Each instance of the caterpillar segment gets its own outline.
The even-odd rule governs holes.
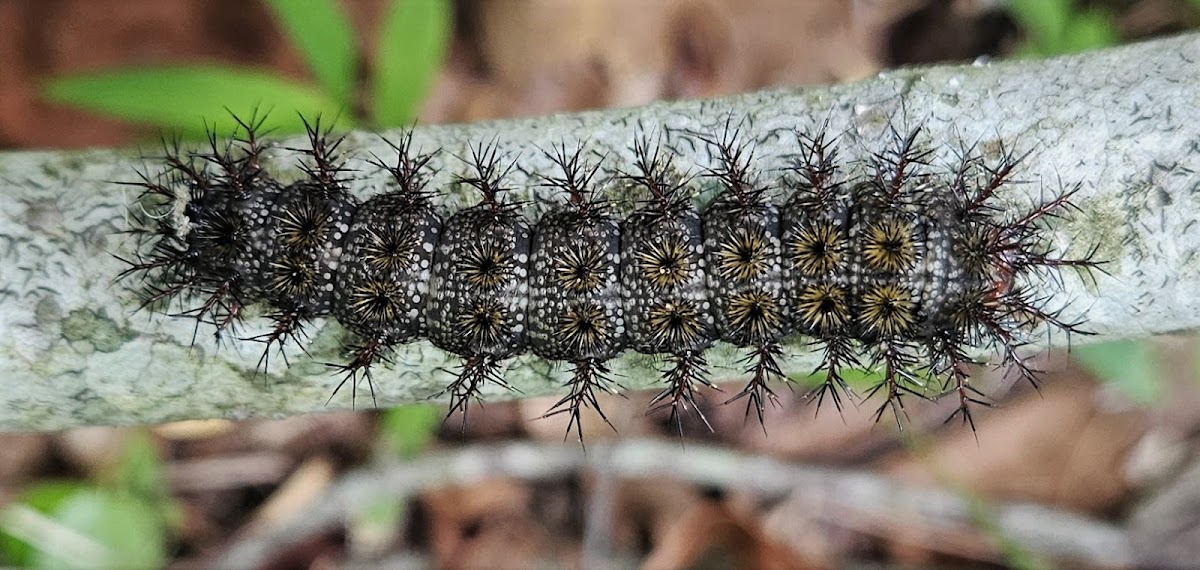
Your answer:
[[[518,204],[505,201],[503,180],[512,166],[511,162],[504,164],[494,143],[475,147],[468,162],[473,172],[459,178],[459,182],[477,190],[483,197],[478,204],[455,213],[445,221],[433,260],[425,316],[429,340],[440,349],[464,357],[463,369],[443,393],[450,397],[450,411],[463,413],[464,428],[471,399],[480,399],[480,392],[485,385],[493,383],[510,389],[503,377],[502,360],[524,353],[528,345],[527,320],[531,229],[519,213]]]
[[[744,363],[750,379],[741,391],[726,402],[745,398],[747,402],[746,415],[753,413],[763,427],[764,406],[769,402],[777,405],[777,396],[769,385],[774,381],[787,381],[777,362],[783,353],[779,341],[793,330],[787,303],[783,301],[783,279],[780,208],[771,202],[767,187],[752,168],[754,157],[748,144],[739,141],[739,132],[727,123],[720,139],[701,137],[714,152],[716,165],[705,174],[719,183],[721,190],[703,213],[704,254],[708,270],[706,277],[717,339],[750,349]]]
[[[852,393],[843,376],[843,370],[860,367],[853,327],[855,323],[852,264],[855,249],[851,239],[851,214],[852,196],[849,190],[850,179],[838,157],[836,146],[821,130],[815,137],[798,131],[793,133],[797,150],[791,161],[783,182],[791,192],[781,209],[782,263],[783,298],[794,329],[806,338],[812,339],[811,344],[824,355],[815,372],[825,375],[821,384],[807,395],[816,402],[818,412],[827,397],[840,412]]]
[[[711,430],[697,402],[697,391],[700,386],[716,387],[709,379],[703,352],[718,339],[707,288],[703,233],[700,215],[687,193],[689,180],[679,174],[663,146],[643,137],[634,144],[635,162],[633,172],[624,176],[632,186],[650,195],[623,223],[621,231],[621,283],[625,307],[627,340],[630,348],[640,353],[666,356],[670,367],[662,374],[666,387],[650,401],[651,411],[670,409],[670,420],[682,432],[682,413],[692,409]]]
[[[329,399],[348,381],[354,393],[360,376],[366,379],[374,402],[375,396],[370,367],[377,362],[389,360],[394,347],[423,338],[427,332],[425,305],[429,299],[429,285],[433,271],[434,253],[440,241],[443,220],[432,203],[433,193],[427,189],[428,176],[427,167],[433,154],[418,154],[412,148],[412,134],[409,130],[397,144],[384,140],[395,152],[394,163],[376,158],[373,164],[390,175],[393,190],[368,199],[356,211],[341,255],[332,308],[332,315],[354,335],[345,348],[350,355],[349,364],[329,364],[344,375],[342,380]]]
[[[561,172],[544,176],[544,183],[566,195],[566,202],[542,216],[535,227],[530,256],[529,325],[530,347],[533,353],[548,360],[569,362],[573,370],[567,393],[543,417],[565,414],[568,418],[567,435],[573,428],[582,443],[582,409],[591,408],[615,430],[600,406],[597,394],[602,392],[617,393],[605,362],[619,354],[625,347],[625,315],[620,282],[621,228],[608,203],[595,197],[593,180],[599,165],[583,163],[583,144],[569,154],[565,144],[547,155]]]
[[[283,356],[282,347],[289,342],[302,346],[305,327],[312,319],[331,315],[340,258],[353,216],[360,203],[345,186],[350,172],[344,168],[344,159],[339,150],[344,138],[332,136],[329,128],[322,130],[319,117],[314,123],[304,122],[310,145],[308,149],[295,149],[305,154],[300,165],[307,177],[280,190],[269,215],[255,231],[263,240],[254,240],[252,251],[259,256],[255,261],[263,267],[261,286],[271,311],[267,314],[273,325],[271,331],[251,338],[265,345],[258,366],[260,370],[267,371],[272,348],[277,347]]]

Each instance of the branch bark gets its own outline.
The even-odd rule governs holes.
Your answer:
[[[1145,336],[1195,328],[1200,324],[1200,223],[1200,91],[1197,78],[1200,36],[1189,35],[1058,59],[891,71],[865,82],[812,89],[766,91],[718,100],[663,103],[645,107],[523,120],[418,128],[415,139],[418,148],[442,148],[435,185],[446,185],[469,145],[498,137],[501,150],[519,158],[512,181],[519,186],[550,164],[538,149],[581,139],[616,164],[628,163],[632,139],[643,129],[701,133],[718,131],[729,118],[742,122],[744,134],[754,138],[761,168],[781,167],[792,129],[814,129],[827,119],[846,159],[878,150],[887,126],[922,127],[938,158],[947,161],[966,144],[995,153],[1001,144],[1030,152],[1021,177],[1032,182],[1010,196],[1015,206],[1037,198],[1038,192],[1080,182],[1079,210],[1055,230],[1056,247],[1081,254],[1095,246],[1107,272],[1091,283],[1066,274],[1064,282],[1043,284],[1057,302],[1070,302],[1066,315],[1083,317],[1098,339]],[[110,181],[131,181],[144,162],[134,151],[85,151],[0,154],[0,390],[0,430],[49,430],[73,426],[164,422],[186,418],[280,416],[350,406],[349,396],[324,404],[337,380],[322,363],[337,362],[341,329],[334,323],[317,323],[309,349],[265,376],[254,372],[260,346],[233,340],[218,348],[186,320],[132,312],[136,304],[130,283],[112,282],[134,242],[123,237],[135,193]],[[457,360],[423,342],[400,349],[394,365],[376,375],[380,406],[424,400],[444,387]],[[558,393],[566,371],[531,357],[521,357],[506,372],[512,385],[528,396]],[[655,359],[627,354],[614,362],[613,370],[627,388],[647,387],[656,381]],[[372,152],[385,157],[386,147],[376,135],[354,132],[346,141],[364,172]],[[297,156],[283,148],[300,144],[285,140],[270,152],[271,169],[282,177],[295,176]],[[706,149],[678,137],[674,145],[692,171],[711,163]],[[808,374],[818,360],[796,341],[786,362],[786,372]],[[715,370],[735,370],[739,352],[721,345],[708,354]],[[531,184],[519,193],[536,210],[546,203],[546,191]],[[372,174],[355,183],[363,195],[380,190],[384,177]],[[444,204],[457,208],[462,196],[450,188]]]

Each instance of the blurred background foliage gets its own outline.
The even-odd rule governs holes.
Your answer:
[[[335,0],[261,0],[268,16],[301,58],[308,77],[303,80],[264,66],[210,61],[165,61],[128,65],[43,78],[37,88],[43,100],[158,128],[162,132],[200,139],[208,126],[225,133],[236,127],[229,114],[248,115],[255,109],[272,109],[267,124],[281,134],[303,132],[299,115],[337,117],[341,128],[383,129],[411,124],[444,62],[454,29],[454,9],[451,0],[388,0],[378,12],[369,46],[357,34],[343,6]],[[1007,0],[963,30],[961,21],[939,31],[934,28],[952,10],[962,11],[970,2],[937,2],[923,10],[911,10],[921,2],[899,2],[895,12],[912,11],[904,16],[925,27],[914,31],[931,35],[938,31],[950,36],[978,32],[978,38],[967,45],[976,54],[1044,57],[1115,45],[1122,40],[1116,10],[1129,9],[1130,2],[1085,2],[1081,0]],[[881,57],[886,65],[924,62],[920,47],[903,47]],[[674,64],[704,66],[721,62],[721,53],[685,54]],[[706,30],[706,22],[694,22],[699,30],[687,30],[676,42],[704,42],[703,34],[729,33]],[[1190,12],[1165,25],[1190,26],[1198,17]],[[538,1],[512,11],[533,18],[549,18],[534,14]],[[703,20],[713,9],[704,8],[685,13],[685,19]],[[852,79],[860,72],[853,63],[846,66]],[[661,5],[678,4],[675,0],[657,0]],[[950,60],[966,55],[960,47]],[[486,14],[489,9],[470,8],[473,12]],[[707,49],[729,48],[719,42]],[[913,39],[897,35],[895,43]],[[1188,0],[1196,11],[1197,0]]]
[[[48,81],[42,91],[48,100],[159,127],[194,138],[203,138],[207,128],[226,133],[237,127],[230,115],[249,116],[257,109],[278,110],[269,114],[264,127],[280,133],[302,132],[301,117],[337,117],[342,128],[362,127],[379,129],[410,124],[444,56],[449,39],[451,20],[449,0],[393,0],[386,8],[373,54],[374,72],[367,76],[361,66],[365,55],[360,53],[348,17],[334,0],[266,0],[266,4],[279,27],[300,53],[315,82],[298,82],[271,70],[231,65],[171,64],[141,66],[59,77]]]
[[[0,0],[0,62],[0,148],[126,144],[163,135],[198,138],[208,129],[232,131],[231,115],[267,109],[275,135],[301,131],[300,116],[336,117],[340,128],[386,129],[421,122],[447,122],[641,103],[663,98],[713,96],[777,85],[799,85],[859,79],[890,66],[991,57],[1044,57],[1106,47],[1125,41],[1189,29],[1200,23],[1200,0],[927,0],[854,7],[854,2],[733,1],[527,0],[484,2],[441,0],[260,0],[248,3],[176,1],[145,3]],[[231,530],[261,523],[269,504],[300,517],[304,510],[277,506],[306,480],[329,486],[336,472],[361,464],[406,461],[432,446],[515,437],[552,441],[561,437],[561,424],[526,425],[536,406],[498,403],[462,431],[436,406],[419,406],[254,425],[241,433],[226,422],[186,422],[170,426],[0,438],[0,501],[0,565],[35,568],[131,568],[193,563],[232,540]],[[1084,513],[1111,514],[1129,499],[1132,482],[1095,484],[1080,498],[1069,492],[1011,488],[1003,482],[923,475],[926,466],[965,456],[990,466],[1010,452],[1018,470],[1038,457],[971,443],[960,431],[920,444],[868,425],[872,405],[817,425],[795,393],[784,397],[783,412],[806,417],[776,420],[774,441],[744,423],[739,409],[714,418],[723,443],[797,460],[869,465],[902,478],[955,485],[978,502],[973,516],[988,527],[987,501],[1009,497],[1060,503]],[[1102,383],[1095,390],[1068,366],[1069,397],[1053,389],[1033,398],[1059,406],[1056,412],[1017,403],[1019,421],[1059,425],[1070,432],[1074,413],[1106,426],[1101,435],[1109,446],[1088,469],[1108,469],[1109,453],[1128,453],[1156,410],[1171,409],[1163,345],[1142,340],[1077,347],[1071,356]],[[433,495],[415,513],[407,502],[384,500],[349,525],[389,533],[423,519],[436,558],[438,509],[450,508]],[[1087,401],[1112,388],[1142,410],[1135,422],[1126,415],[1105,416]],[[995,535],[1006,565],[1037,568],[1046,563]],[[622,434],[662,435],[662,424],[626,409]],[[1183,382],[1200,383],[1194,340],[1181,353],[1193,358]],[[858,386],[869,386],[875,376],[868,370],[851,379]],[[98,28],[85,40],[112,44],[80,44],[84,25]],[[477,520],[463,536],[487,533]],[[241,477],[230,484],[205,469]],[[938,422],[917,420],[918,429],[934,431]],[[711,441],[715,436],[692,430],[692,437]],[[1073,450],[1097,443],[1062,442]],[[996,423],[980,428],[993,433],[1004,429]],[[515,558],[482,558],[500,565]]]

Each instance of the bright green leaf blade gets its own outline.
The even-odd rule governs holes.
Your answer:
[[[166,533],[160,518],[152,507],[135,497],[99,489],[87,489],[74,494],[62,503],[51,515],[55,522],[90,539],[91,543],[77,550],[66,548],[39,548],[32,565],[38,568],[158,568],[166,561]],[[93,555],[87,555],[94,547],[100,547]]]
[[[1063,34],[1075,8],[1073,0],[1011,0],[1008,5],[1008,10],[1033,37],[1033,43],[1037,44],[1056,43]]]
[[[392,0],[384,21],[379,42],[371,106],[376,127],[402,126],[412,121],[443,59],[449,36],[451,17],[449,3],[445,0]]]
[[[1116,45],[1119,39],[1115,23],[1110,15],[1100,10],[1092,10],[1077,15],[1071,22],[1064,37],[1064,49],[1066,53],[1074,53]]]
[[[332,0],[268,0],[267,3],[295,46],[299,49],[318,81],[344,107],[350,107],[357,57],[353,31],[345,15]]]
[[[46,514],[54,512],[62,503],[75,494],[88,488],[83,484],[75,482],[52,481],[39,484],[23,492],[18,501],[9,505],[4,511],[0,511],[0,564],[16,567],[27,567],[32,565],[37,551],[24,537],[29,533],[27,528],[23,528],[20,517],[15,516],[18,509],[29,509],[38,513]]]
[[[1160,375],[1150,347],[1143,342],[1128,340],[1074,347],[1071,353],[1072,357],[1105,383],[1112,385],[1140,404],[1154,404],[1161,395]]]
[[[321,114],[330,117],[338,117],[342,106],[318,89],[293,82],[270,72],[215,66],[177,66],[179,67],[139,68],[62,77],[51,80],[43,87],[43,95],[50,100],[133,121],[152,124],[176,131],[186,136],[203,136],[206,121],[220,132],[232,131],[235,125],[229,113],[248,118],[255,109],[271,111],[264,127],[278,133],[303,132],[298,112],[309,118]],[[353,128],[343,117],[342,128]]]
[[[120,461],[115,464],[109,478],[117,490],[143,500],[158,512],[169,527],[182,521],[182,511],[171,495],[164,466],[150,433],[145,429],[133,431],[126,439],[124,451]]]
[[[352,509],[346,515],[346,526],[347,540],[363,553],[372,553],[381,551],[395,542],[398,532],[403,528],[405,516],[407,512],[407,502],[393,495],[389,497],[382,493],[377,498],[356,509]]]
[[[165,562],[167,536],[162,520],[150,505],[133,496],[73,483],[50,483],[36,486],[22,495],[21,500],[8,506],[0,515],[0,545],[3,549],[3,561],[14,566],[40,568],[158,568]]]
[[[380,436],[385,446],[391,451],[405,458],[414,456],[425,448],[434,435],[442,417],[441,407],[426,405],[410,405],[389,410],[381,418]]]
[[[164,469],[149,434],[144,431],[134,431],[126,438],[125,445],[121,460],[116,463],[114,470],[114,478],[117,488],[132,495],[140,497],[148,501],[156,501],[169,496]]]

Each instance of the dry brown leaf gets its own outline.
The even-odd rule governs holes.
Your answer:
[[[976,414],[977,433],[961,426],[937,437],[927,448],[916,453],[902,452],[880,461],[881,468],[906,481],[956,486],[993,498],[1031,500],[1089,513],[1106,513],[1126,499],[1129,486],[1123,475],[1122,466],[1130,450],[1145,431],[1146,413],[1135,410],[1108,410],[1099,406],[1100,387],[1076,368],[1046,379],[1040,392],[1029,391],[1000,409],[978,410]]]
[[[696,503],[669,525],[641,566],[645,570],[665,570],[679,568],[716,567],[756,568],[760,569],[813,568],[820,567],[807,562],[785,547],[767,538],[762,532],[760,522],[751,517],[736,514],[721,502],[702,501]]]
[[[578,545],[566,526],[542,519],[532,507],[540,498],[535,496],[535,488],[523,482],[507,480],[489,480],[464,488],[446,488],[424,493],[421,498],[431,553],[438,568],[532,568],[551,562],[556,566],[571,566],[578,562]]]

